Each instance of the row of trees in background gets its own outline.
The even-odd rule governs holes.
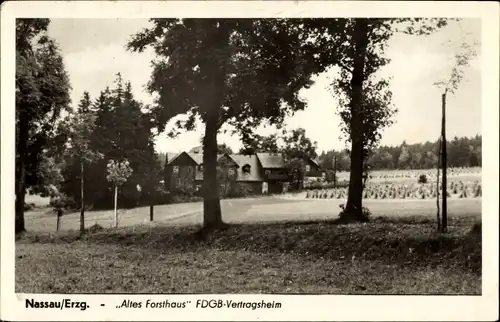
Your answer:
[[[411,144],[404,142],[400,145],[394,146],[380,146],[372,150],[369,155],[367,161],[372,170],[399,169],[430,169],[438,167],[438,158],[440,145],[439,141]],[[465,137],[456,137],[447,142],[448,166],[453,167],[480,167],[482,162],[482,135],[477,135],[471,138]],[[319,163],[323,169],[333,169],[333,161],[336,157],[337,166],[337,170],[342,171],[349,171],[350,165],[349,150],[340,151],[331,150],[323,151],[319,156]]]

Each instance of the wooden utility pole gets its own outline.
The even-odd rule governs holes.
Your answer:
[[[116,229],[118,226],[118,221],[117,206],[118,188],[117,184],[115,184],[114,191],[114,225]]]
[[[150,214],[150,221],[152,222],[154,219],[154,205],[155,199],[156,185],[154,184],[155,176],[154,174],[155,166],[154,162],[151,166],[149,176],[149,198],[150,208],[149,206]]]
[[[63,214],[63,211],[61,207],[58,207],[56,211],[57,217],[56,233],[57,232],[59,232],[60,226],[60,220]]]
[[[442,181],[442,223],[441,228],[444,233],[447,228],[447,166],[446,135],[446,90],[442,95],[442,127],[441,132],[442,140],[441,144],[442,148]]]
[[[438,231],[442,230],[441,229],[440,206],[439,208],[439,197],[440,195],[439,186],[440,168],[442,144],[442,138],[440,138],[439,141],[439,146],[437,154],[438,154],[437,170],[436,189],[436,197],[437,215],[437,219]]]
[[[337,172],[336,170],[337,168],[336,155],[334,155],[333,168],[333,177],[334,189],[336,189],[337,181],[336,172]]]

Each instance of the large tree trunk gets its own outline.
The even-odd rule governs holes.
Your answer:
[[[355,49],[351,83],[351,95],[350,99],[351,121],[351,160],[350,177],[347,204],[342,217],[352,220],[362,220],[362,203],[363,181],[363,169],[364,155],[363,151],[364,147],[362,128],[363,120],[362,102],[363,90],[363,83],[365,79],[365,59],[368,42],[368,23],[367,19],[356,19],[354,28],[353,37]]]
[[[362,144],[355,144],[353,141],[351,152],[351,163],[349,183],[347,205],[346,204],[345,214],[350,216],[353,219],[362,219],[362,203],[363,181],[363,148]]]
[[[25,231],[24,211],[25,197],[25,170],[24,155],[21,155],[18,161],[18,174],[16,180],[16,191],[15,214],[15,233],[17,234]]]
[[[18,158],[16,166],[16,185],[15,216],[15,233],[17,234],[25,231],[24,210],[26,188],[25,184],[26,180],[26,164],[25,166],[26,152],[27,136],[21,125],[19,132],[18,143],[16,141]]]
[[[169,163],[168,157],[168,153],[165,153],[165,159],[163,175],[164,179],[164,188],[166,191],[170,191],[170,169],[168,166],[168,161]]]
[[[80,233],[84,233],[85,228],[84,219],[85,210],[84,195],[84,164],[82,160],[81,165],[81,178],[80,182],[81,196],[80,195],[81,201],[80,221]]]
[[[209,232],[224,226],[221,215],[220,196],[220,189],[217,174],[217,154],[218,150],[217,141],[217,134],[221,125],[219,118],[220,111],[225,93],[225,85],[227,69],[227,65],[229,62],[229,39],[232,28],[224,23],[217,23],[214,40],[214,50],[222,59],[220,64],[208,61],[203,63],[200,68],[210,70],[213,78],[210,85],[209,90],[211,97],[207,102],[205,108],[205,133],[203,141],[203,228],[202,232]]]
[[[446,136],[446,91],[442,96],[442,156],[441,160],[442,162],[442,221],[441,230],[446,233],[447,227],[447,156],[446,141],[447,143]]]
[[[207,114],[204,140],[203,141],[203,188],[204,192],[203,211],[203,226],[204,230],[209,230],[216,229],[222,225],[219,188],[217,176],[217,152],[218,112],[217,114],[218,109],[210,109]]]

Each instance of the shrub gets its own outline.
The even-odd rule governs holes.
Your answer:
[[[425,174],[421,174],[418,179],[418,183],[422,184],[426,184],[428,182],[427,177]]]
[[[371,211],[366,207],[362,207],[362,211],[361,220],[363,222],[368,222],[370,218],[372,215]],[[343,210],[339,213],[340,220],[345,220],[349,221],[350,219],[347,213],[346,212],[344,203],[338,206]]]
[[[482,196],[482,190],[481,185],[478,185],[476,188],[475,192],[474,193],[474,197],[478,197]]]
[[[64,210],[77,209],[76,203],[73,198],[64,194],[60,194],[60,195],[53,198],[52,197],[49,204],[52,207],[57,211],[58,210]]]
[[[155,205],[161,205],[168,204],[172,203],[172,194],[168,191],[163,188],[165,187],[158,187],[156,190],[155,196],[154,197],[154,201]]]
[[[478,222],[474,223],[469,233],[471,235],[481,236],[482,232],[482,226],[481,222]]]
[[[326,181],[329,183],[333,183],[337,181],[338,181],[338,176],[336,176],[334,171],[332,170],[327,170],[326,173]]]
[[[343,181],[341,182],[336,183],[338,184],[330,183],[324,183],[318,182],[304,183],[304,190],[325,190],[337,188],[343,188],[348,187],[348,181]]]
[[[238,184],[237,184],[233,187],[232,187],[226,195],[225,197],[228,198],[240,198],[247,197],[252,195],[252,189],[244,185]]]
[[[24,211],[28,211],[34,209],[36,205],[33,203],[25,203],[24,206]]]
[[[187,186],[182,186],[172,191],[172,194],[178,196],[187,196],[191,197],[196,195],[197,194],[197,190],[195,187]]]
[[[172,198],[172,203],[185,203],[202,201],[203,199],[202,197],[196,196],[178,195],[173,195]]]
[[[98,224],[96,222],[94,225],[88,228],[87,232],[94,233],[104,230],[104,228]]]

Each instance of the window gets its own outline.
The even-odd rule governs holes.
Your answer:
[[[311,169],[310,165],[306,165],[306,172],[309,172]]]
[[[243,165],[242,171],[243,169],[243,173],[250,173],[250,167],[251,169],[250,165],[245,165],[244,167]]]
[[[201,172],[203,172],[203,165],[199,165],[198,167],[198,171]]]
[[[179,171],[179,167],[178,166],[174,166],[173,169],[173,173],[178,173]]]

